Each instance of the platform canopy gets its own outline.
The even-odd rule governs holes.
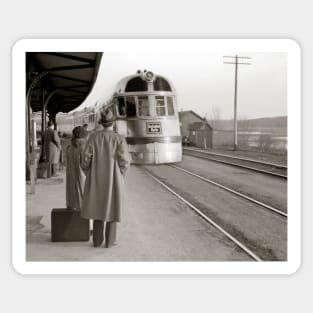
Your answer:
[[[50,116],[54,117],[59,112],[69,112],[78,107],[86,98],[90,92],[96,79],[101,58],[102,53],[98,52],[28,52],[26,55],[26,73],[27,91],[36,77],[40,78],[33,89],[30,102],[30,105],[33,112],[42,111],[43,105],[46,99],[51,95],[46,108]]]

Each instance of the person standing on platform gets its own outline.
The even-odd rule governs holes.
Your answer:
[[[89,133],[88,128],[88,124],[83,124],[83,126],[82,127],[86,130],[87,134],[87,138],[88,140]]]
[[[116,230],[117,222],[120,222],[121,214],[124,204],[125,189],[124,182],[126,172],[130,165],[130,158],[128,152],[128,148],[124,137],[114,132],[113,129],[115,118],[110,110],[105,110],[101,112],[101,116],[99,123],[103,126],[103,130],[90,134],[83,155],[81,164],[86,174],[86,181],[84,191],[81,216],[87,219],[93,219],[93,241],[94,247],[100,247],[104,239],[104,224],[106,221],[105,234],[105,245],[107,248],[116,244]]]
[[[66,149],[66,207],[70,209],[76,209],[80,210],[82,205],[82,200],[85,182],[85,174],[81,167],[81,156],[85,146],[88,133],[83,127],[78,126],[73,129],[72,134],[72,138],[71,143]]]
[[[45,132],[44,137],[45,157],[48,162],[47,177],[56,176],[57,172],[57,169],[59,161],[61,148],[61,143],[60,138],[57,132],[58,131],[54,129],[54,123],[51,119],[48,123],[48,127],[46,131]]]

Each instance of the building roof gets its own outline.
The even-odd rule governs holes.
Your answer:
[[[193,131],[202,129],[203,130],[210,130],[213,128],[205,121],[201,122],[195,122],[189,125],[188,129]]]
[[[53,92],[55,92],[49,103],[47,108],[49,112],[57,113],[60,112],[67,112],[71,111],[77,107],[83,102],[90,92],[96,79],[102,54],[98,52],[26,52],[27,90],[38,77],[38,82],[33,88],[31,100],[31,107],[34,112],[42,110],[42,99],[47,97]]]
[[[199,115],[193,111],[192,110],[188,110],[186,111],[181,111],[179,112],[179,116],[180,120],[183,116],[190,114],[191,114],[198,118],[199,120],[204,121],[206,120]]]
[[[182,120],[182,117],[188,115],[194,115],[199,121],[200,122],[195,122],[188,125],[188,129],[191,130],[207,129],[211,130],[214,129],[210,126],[205,118],[203,118],[192,110],[187,110],[189,111],[183,111],[179,112],[179,119]]]

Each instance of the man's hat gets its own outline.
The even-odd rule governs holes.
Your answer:
[[[88,132],[85,128],[81,126],[78,126],[74,128],[72,132],[73,136],[73,138],[78,139],[87,137],[88,133]]]
[[[115,120],[115,118],[111,110],[107,109],[106,109],[102,111],[101,112],[101,117],[99,121],[99,123],[106,127],[108,127],[112,125]]]

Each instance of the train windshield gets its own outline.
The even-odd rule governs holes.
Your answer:
[[[125,89],[126,92],[131,92],[146,91],[148,90],[148,86],[146,81],[145,81],[140,77],[136,77],[132,79],[128,81],[128,82]]]
[[[155,97],[156,101],[156,115],[159,116],[171,116],[175,115],[174,107],[173,98],[168,96],[166,97],[161,96],[157,96]]]
[[[166,111],[165,100],[163,96],[156,96],[156,114],[159,116],[164,116],[166,115]]]
[[[173,115],[175,114],[174,109],[173,98],[171,97],[167,97],[167,103],[168,115]]]
[[[155,92],[156,91],[171,91],[171,88],[169,84],[165,79],[161,77],[157,77],[154,82],[153,84]]]
[[[123,97],[119,97],[118,100],[117,111],[119,116],[124,117],[125,117],[126,113],[126,105]]]
[[[136,117],[138,112],[138,117],[157,116],[174,116],[175,114],[174,101],[173,97],[169,96],[155,96],[155,103],[149,103],[150,100],[148,96],[128,96],[126,97],[118,97],[118,101],[116,110],[119,117]],[[137,105],[137,111],[135,110]]]
[[[146,96],[139,96],[138,99],[138,115],[141,116],[150,116],[149,104],[148,97]]]
[[[126,97],[126,108],[127,116],[130,117],[135,117],[136,115],[136,104],[135,97]]]

